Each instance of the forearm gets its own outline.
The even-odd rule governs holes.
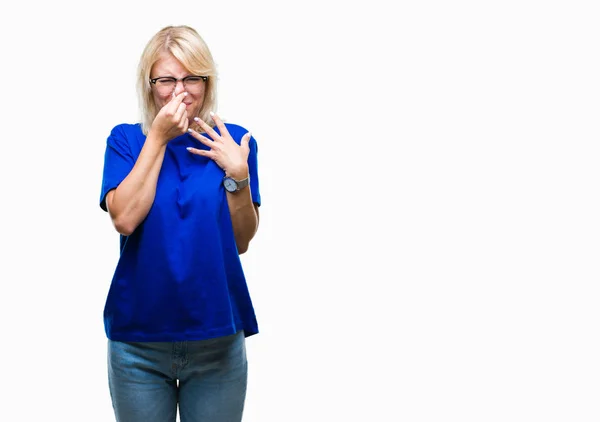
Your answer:
[[[147,215],[154,201],[158,177],[164,157],[166,146],[149,135],[131,172],[107,198],[108,209],[115,227],[120,234],[130,235],[144,219]]]
[[[234,193],[226,192],[237,248],[240,255],[247,251],[250,241],[254,236],[258,227],[258,215],[252,200],[250,186]]]
[[[220,134],[198,117],[194,119],[212,140],[194,130],[190,130],[191,135],[210,149],[187,148],[191,153],[212,159],[219,167],[225,171],[225,175],[237,181],[242,181],[250,175],[249,167],[250,145],[251,136],[250,131],[244,134],[238,144],[234,141],[222,120],[216,114],[210,113],[220,132]],[[249,243],[256,233],[259,222],[259,213],[252,200],[251,187],[248,185],[233,192],[226,191],[227,199],[238,253],[242,254],[247,251]]]

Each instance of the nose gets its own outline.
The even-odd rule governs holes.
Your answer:
[[[184,81],[178,80],[176,83],[174,91],[174,94],[177,95],[184,91],[185,89],[183,82]]]

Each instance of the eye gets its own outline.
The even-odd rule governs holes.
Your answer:
[[[187,83],[192,84],[196,84],[201,82],[204,80],[203,77],[199,76],[189,76],[183,79]]]
[[[160,78],[159,77],[156,81],[157,84],[164,85],[174,84],[176,81],[174,78],[164,77]]]

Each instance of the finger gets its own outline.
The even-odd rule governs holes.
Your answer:
[[[191,128],[188,128],[187,131],[196,139],[205,145],[211,148],[213,147],[214,143],[214,141],[202,135],[196,131]]]
[[[211,111],[209,114],[219,129],[221,134],[221,136],[229,135],[229,133],[224,123],[220,117],[215,113]]]
[[[197,132],[203,132],[203,130],[201,126],[198,122],[195,121],[194,120],[190,126],[192,128]]]
[[[194,117],[194,121],[196,121],[200,126],[209,136],[215,140],[216,140],[220,139],[220,135],[209,125],[201,119],[198,117]]]
[[[184,111],[180,123],[180,127],[182,127],[183,132],[181,133],[185,133],[188,130],[189,126],[189,120],[188,116],[187,111]]]
[[[212,159],[214,154],[210,151],[190,147],[185,148],[191,153],[195,155],[197,155],[210,158]]]
[[[247,132],[242,138],[240,144],[241,147],[245,149],[249,150],[249,144],[252,134],[251,136],[251,132]]]
[[[170,107],[172,107],[173,110],[177,110],[183,100],[188,94],[186,91],[183,91],[178,94],[172,97],[168,103]]]
[[[181,103],[186,96],[188,95],[187,91],[183,91],[176,95],[173,95],[173,99],[170,101],[174,101],[178,103]]]
[[[186,106],[184,103],[179,103],[179,104],[174,114],[174,118],[178,121],[179,121],[180,123],[184,116],[184,114],[187,119]]]

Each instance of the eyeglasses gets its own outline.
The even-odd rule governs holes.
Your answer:
[[[156,86],[158,92],[162,95],[166,95],[171,94],[174,90],[176,86],[178,81],[182,81],[184,88],[191,91],[199,89],[209,78],[206,76],[201,76],[191,75],[180,79],[172,77],[159,77],[150,79],[150,83]]]

